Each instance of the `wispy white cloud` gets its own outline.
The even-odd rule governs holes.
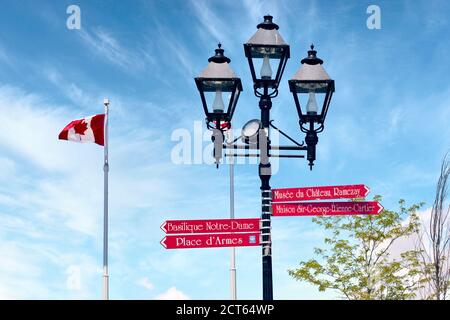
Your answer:
[[[154,284],[147,278],[149,277],[143,277],[139,279],[138,278],[137,284],[142,287],[143,287],[148,290],[153,290],[154,288]]]
[[[243,1],[245,12],[248,12],[253,24],[262,22],[263,16],[268,14],[272,15],[275,19],[279,19],[280,11],[280,2],[276,1],[264,0],[245,0]]]
[[[14,176],[16,169],[16,167],[15,162],[8,158],[4,157],[0,157],[0,179],[5,179],[9,177]]]
[[[63,116],[62,108],[45,106],[45,104],[38,96],[26,93],[18,89],[6,86],[0,86],[0,120],[3,124],[0,128],[0,145],[11,149],[23,157],[23,161],[29,161],[45,169],[52,170],[65,170],[76,165],[72,159],[75,159],[76,150],[64,150],[64,146],[57,140],[57,136],[60,130],[67,124]],[[61,157],[61,154],[66,154],[68,157]]]
[[[37,69],[39,69],[49,82],[53,85],[65,96],[74,104],[80,107],[85,107],[92,108],[96,105],[100,105],[100,97],[89,96],[86,92],[79,87],[76,83],[67,81],[66,77],[63,76],[57,69],[49,67],[45,68],[38,66]]]
[[[179,290],[175,287],[172,287],[167,290],[167,291],[156,296],[156,299],[159,300],[186,300],[191,299],[186,294]]]
[[[95,262],[91,257],[80,250],[75,250],[71,253],[63,252],[59,250],[57,242],[33,242],[16,236],[13,241],[6,239],[0,231],[0,254],[2,258],[0,264],[0,299],[62,299],[66,298],[73,299],[90,299],[95,298],[95,292],[93,284],[96,277],[100,278],[100,270],[96,267]],[[79,282],[77,285],[77,290],[68,290],[67,285],[70,281],[69,277],[74,273],[67,273],[70,268],[75,266],[79,272]]]
[[[186,40],[178,37],[177,34],[156,19],[154,20],[156,33],[161,35],[156,43],[152,43],[153,51],[157,50],[161,52],[161,59],[168,65],[181,67],[180,70],[175,69],[180,74],[184,75],[184,78],[191,82],[195,74],[192,61],[194,56],[187,50],[188,44]],[[157,75],[156,76],[165,80],[164,78]],[[175,60],[178,63],[174,63]]]
[[[5,241],[3,238],[0,244],[0,254],[2,258],[0,264],[0,299],[18,299],[31,298],[32,295],[43,297],[48,296],[48,291],[45,287],[40,285],[39,277],[42,275],[42,269],[37,266],[33,263],[35,258],[29,256],[27,251],[19,246],[15,243]],[[19,277],[16,275],[22,275]]]
[[[111,63],[119,67],[123,70],[129,72],[141,71],[145,69],[154,62],[152,57],[139,48],[136,48],[132,51],[122,44],[120,42],[112,33],[103,28],[97,27],[89,31],[88,29],[84,28],[79,31],[80,36],[83,41],[93,52],[97,54],[98,58],[107,60]]]
[[[204,30],[206,30],[210,35],[217,42],[221,42],[225,44],[225,46],[231,46],[234,41],[231,41],[228,31],[229,29],[225,23],[225,20],[220,17],[212,10],[210,6],[207,1],[196,1],[194,0],[190,2],[197,18]]]
[[[131,97],[127,99],[128,106],[125,106],[124,98],[115,92],[94,84],[87,85],[85,81],[76,77],[72,77],[68,74],[52,66],[44,65],[32,65],[33,70],[37,73],[41,74],[56,90],[55,92],[67,99],[69,103],[75,107],[77,116],[82,117],[93,114],[103,112],[103,100],[106,96],[110,101],[110,116],[119,118],[125,116],[132,117],[136,117],[135,115],[126,111],[129,107],[139,103]],[[68,105],[63,107],[67,109]]]

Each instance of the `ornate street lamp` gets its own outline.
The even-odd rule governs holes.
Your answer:
[[[332,95],[335,89],[334,80],[331,79],[323,67],[323,60],[317,57],[317,51],[313,49],[315,45],[311,45],[311,50],[308,51],[308,57],[301,60],[301,66],[289,82],[290,91],[293,93],[294,98],[301,125],[312,121],[317,123],[323,125],[328,110]],[[306,110],[302,110],[300,100],[298,94],[308,94],[308,101],[306,105]],[[319,110],[317,102],[317,95],[324,95],[322,104],[320,110]]]
[[[207,125],[209,129],[215,128],[221,130],[223,129],[223,123],[231,121],[242,87],[241,80],[236,75],[229,65],[231,60],[224,55],[224,51],[219,43],[214,55],[208,59],[209,64],[198,77],[194,78],[200,94],[206,118]],[[224,97],[224,93],[229,95]]]
[[[259,149],[259,175],[261,182],[261,199],[262,209],[261,220],[262,222],[261,231],[263,282],[263,300],[273,300],[272,259],[271,232],[271,215],[270,211],[271,189],[269,182],[271,177],[270,151],[271,147],[269,136],[270,120],[270,110],[272,106],[271,98],[276,97],[278,93],[278,87],[287,62],[290,56],[289,46],[284,40],[278,31],[279,27],[273,21],[273,16],[266,15],[263,22],[257,25],[257,31],[244,45],[245,56],[247,57],[253,81],[254,90],[255,96],[260,98],[259,105],[261,112],[261,122],[251,121],[244,126],[245,131],[252,131],[254,136],[258,133],[258,140],[257,145]],[[262,88],[262,92],[257,90]],[[248,137],[245,142],[249,141]]]
[[[334,89],[334,82],[322,67],[323,61],[316,56],[317,53],[312,45],[307,58],[301,60],[301,67],[289,82],[290,90],[293,94],[298,114],[301,131],[306,133],[305,144],[296,141],[274,125],[270,118],[270,112],[272,105],[272,99],[278,95],[278,87],[290,54],[289,46],[283,39],[278,31],[279,27],[273,21],[273,16],[266,15],[263,22],[257,25],[257,31],[244,46],[245,56],[247,57],[252,77],[255,96],[259,98],[260,118],[248,121],[244,126],[240,137],[229,143],[223,143],[223,125],[231,121],[242,88],[241,81],[229,67],[230,59],[224,56],[220,44],[215,55],[209,59],[209,65],[195,80],[202,99],[203,106],[207,120],[208,128],[213,130],[214,154],[217,165],[222,155],[222,149],[228,150],[225,156],[238,157],[259,157],[259,175],[261,182],[261,229],[263,300],[273,300],[272,259],[271,220],[271,209],[272,193],[270,185],[271,173],[270,157],[289,158],[304,158],[304,155],[296,152],[306,151],[311,170],[315,159],[316,145],[318,141],[317,133],[321,133]],[[276,130],[295,145],[271,145],[269,128]],[[222,100],[222,92],[228,92],[230,96],[226,107]],[[289,151],[295,151],[295,154],[273,154],[272,150]],[[309,99],[305,104],[300,104],[303,94]],[[316,99],[323,95],[323,103],[319,106]],[[206,92],[212,95],[210,99],[206,99]],[[244,144],[235,144],[241,138]],[[212,106],[207,105],[207,101],[212,101]],[[238,153],[238,149],[246,152]],[[252,152],[248,150],[257,150]]]
[[[290,55],[289,47],[278,32],[279,26],[272,21],[273,17],[269,15],[266,15],[263,22],[257,25],[258,30],[248,41],[244,46],[245,54],[249,63],[255,89],[266,87],[277,89],[287,61]]]
[[[307,152],[307,158],[311,171],[316,157],[315,147],[318,141],[317,133],[322,132],[324,127],[324,123],[335,87],[334,80],[331,79],[323,67],[323,61],[317,57],[317,51],[313,49],[315,45],[311,45],[311,50],[308,51],[308,57],[301,60],[301,66],[289,82],[290,90],[293,94],[296,107],[299,117],[299,122],[301,131],[306,133],[305,141],[308,147]],[[308,99],[302,110],[302,106],[300,94],[307,96]],[[318,98],[321,103],[317,103]]]

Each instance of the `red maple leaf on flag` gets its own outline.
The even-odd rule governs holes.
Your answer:
[[[57,137],[61,140],[65,140],[79,142],[93,142],[104,147],[105,143],[105,135],[106,114],[99,114],[97,115],[91,116],[71,121],[68,125],[67,124]]]
[[[87,123],[84,121],[83,121],[76,124],[75,123],[74,129],[76,134],[84,135],[84,134],[87,129]]]

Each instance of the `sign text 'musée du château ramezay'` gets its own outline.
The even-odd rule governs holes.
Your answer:
[[[355,185],[329,186],[304,187],[298,188],[272,189],[272,202],[282,202],[299,201],[316,200],[339,199],[348,199],[363,198],[367,196],[370,190],[368,187],[362,184]]]

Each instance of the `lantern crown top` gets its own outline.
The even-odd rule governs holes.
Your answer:
[[[303,64],[305,63],[311,65],[323,64],[323,60],[317,57],[317,52],[318,51],[314,50],[314,44],[311,44],[310,48],[312,49],[308,51],[308,57],[305,58],[301,60],[302,65]]]
[[[273,16],[272,16],[268,14],[264,16],[264,21],[256,26],[259,30],[261,28],[267,30],[278,30],[279,28],[279,26],[273,22]]]
[[[222,47],[222,44],[220,42],[217,49],[215,49],[215,55],[209,58],[208,61],[209,62],[222,63],[230,63],[231,61],[231,59],[230,59],[224,55],[224,49],[220,48]]]
[[[208,61],[209,62],[207,66],[201,73],[198,77],[201,78],[208,78],[213,79],[211,78],[224,79],[238,79],[238,78],[233,70],[230,66],[231,59],[230,59],[224,55],[224,50],[221,48],[222,46],[220,42],[217,49],[215,49],[215,55],[209,58]]]
[[[287,44],[282,37],[278,31],[279,26],[272,21],[273,17],[269,15],[266,15],[263,22],[257,25],[257,30],[255,34],[251,37],[245,45],[256,46],[287,46]]]

